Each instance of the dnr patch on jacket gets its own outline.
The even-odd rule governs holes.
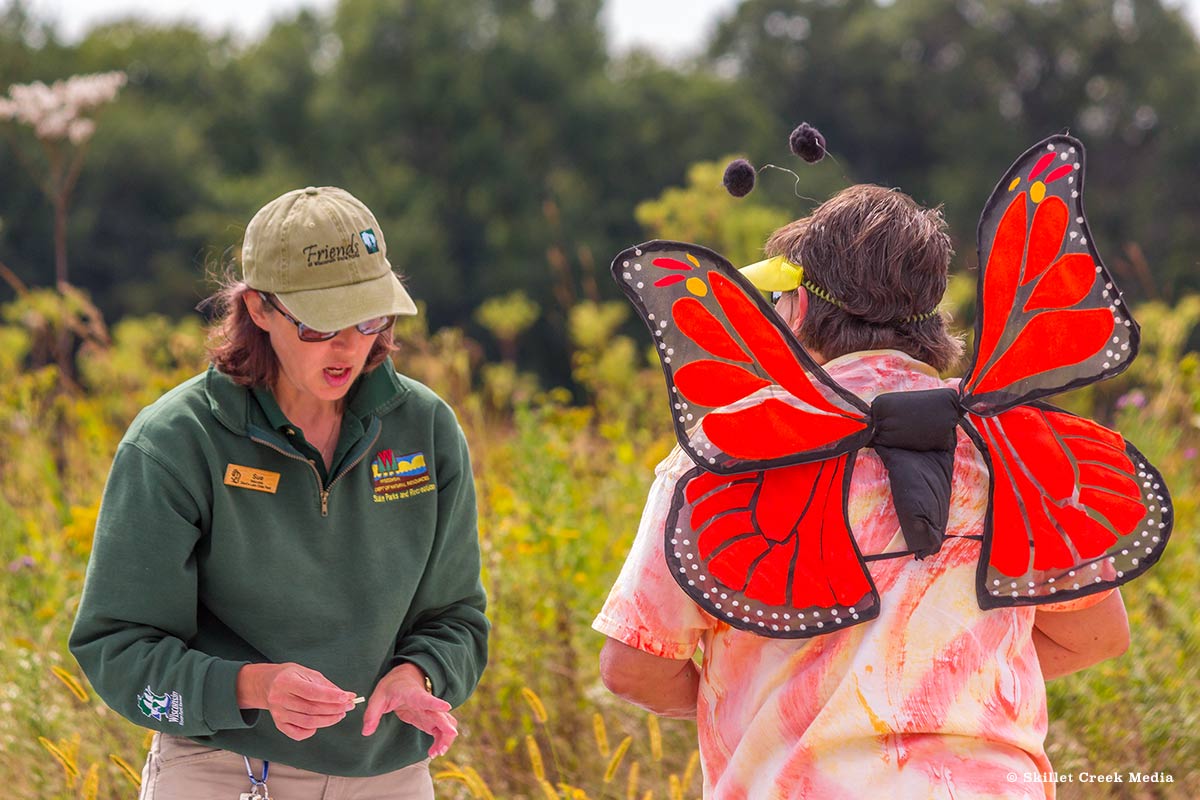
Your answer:
[[[419,494],[436,490],[436,484],[432,483],[424,453],[420,451],[397,457],[390,448],[378,452],[371,465],[371,476],[374,492],[373,501],[377,503],[403,499]]]

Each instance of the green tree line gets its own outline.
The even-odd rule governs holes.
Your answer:
[[[183,317],[207,291],[200,278],[230,262],[250,215],[270,197],[307,183],[344,185],[373,207],[386,233],[393,264],[404,273],[435,324],[478,329],[471,315],[489,298],[520,289],[544,310],[520,348],[521,363],[556,382],[568,379],[566,307],[578,299],[602,300],[617,296],[605,273],[609,257],[643,235],[634,208],[687,178],[688,166],[737,154],[798,169],[801,181],[765,174],[755,200],[797,217],[840,186],[860,181],[899,186],[926,204],[945,203],[964,270],[975,265],[974,223],[993,182],[1019,152],[1047,134],[1068,129],[1086,141],[1091,176],[1103,187],[1086,198],[1099,248],[1134,297],[1177,296],[1200,285],[1195,168],[1200,162],[1200,44],[1179,10],[1162,0],[745,0],[716,28],[702,54],[682,64],[651,50],[613,55],[600,20],[602,0],[343,0],[328,14],[299,11],[248,43],[190,27],[129,20],[92,28],[79,42],[67,42],[21,0],[0,8],[0,91],[10,84],[116,69],[129,75],[117,101],[103,109],[73,199],[68,229],[71,283],[88,291],[108,320],[152,311]],[[17,157],[30,136],[11,123],[0,123],[0,260],[28,285],[53,284],[53,213]],[[825,131],[833,158],[805,170],[786,150],[786,134],[803,119]],[[758,243],[748,242],[730,257],[751,258]],[[668,223],[654,229],[676,237]]]

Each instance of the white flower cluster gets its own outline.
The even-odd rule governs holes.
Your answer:
[[[77,147],[87,141],[95,131],[95,122],[85,117],[85,113],[113,100],[128,78],[122,70],[102,73],[73,76],[64,81],[57,81],[50,85],[40,82],[11,85],[8,98],[0,97],[0,120],[14,120],[33,128],[37,137],[45,142],[67,139]]]

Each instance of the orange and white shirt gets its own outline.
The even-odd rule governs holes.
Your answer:
[[[961,429],[955,459],[947,539],[938,553],[920,562],[909,556],[867,563],[882,600],[880,617],[859,626],[805,640],[768,639],[733,628],[702,611],[677,585],[666,567],[662,537],[676,482],[694,465],[678,447],[659,465],[632,550],[593,627],[608,637],[662,658],[685,659],[704,651],[697,717],[705,797],[720,800],[840,800],[852,798],[1054,798],[1054,785],[1036,780],[1051,769],[1043,745],[1048,723],[1045,687],[1032,638],[1034,607],[980,610],[976,596],[976,571],[981,549],[979,540],[953,536],[982,535],[988,497],[988,473],[981,456]],[[868,448],[857,455],[849,497],[849,523],[863,555],[905,549],[882,461]],[[881,392],[938,388],[946,385],[932,368],[898,351],[852,353],[824,365],[837,381],[869,402]]]

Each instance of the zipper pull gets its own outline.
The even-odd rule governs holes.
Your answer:
[[[328,490],[323,490],[320,492],[321,504],[321,513],[323,517],[328,517],[328,500],[329,494]]]

